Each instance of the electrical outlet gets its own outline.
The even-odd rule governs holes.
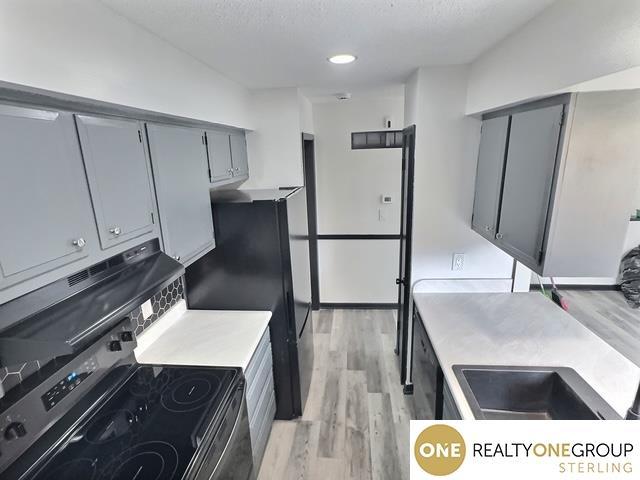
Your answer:
[[[453,255],[452,266],[452,270],[457,271],[463,270],[464,266],[464,254],[458,253],[454,253]]]

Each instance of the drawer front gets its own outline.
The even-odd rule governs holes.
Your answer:
[[[260,341],[244,373],[248,388],[250,388],[254,379],[257,375],[262,361],[267,352],[271,353],[271,348],[269,330],[267,327]]]
[[[443,420],[460,420],[461,416],[457,408],[456,404],[450,391],[447,383],[444,381],[443,392]]]
[[[269,382],[273,385],[273,371],[272,373],[273,365],[271,353],[268,349],[267,354],[263,357],[261,366],[254,377],[251,383],[247,385],[247,406],[250,417],[255,409],[264,390]]]
[[[253,434],[257,434],[257,429],[267,410],[271,397],[275,397],[273,378],[269,378],[269,380],[260,393],[258,401],[251,410],[247,404],[250,428],[253,438]]]
[[[252,440],[252,446],[254,465],[257,471],[259,471],[271,431],[276,410],[275,396],[272,396],[267,408],[266,413],[259,427],[255,440]]]

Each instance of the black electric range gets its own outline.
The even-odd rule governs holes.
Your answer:
[[[11,465],[0,474],[0,479],[41,480],[150,480],[232,479],[245,480],[253,478],[252,456],[244,394],[244,378],[239,368],[186,367],[137,364],[132,355],[101,372],[101,357],[106,353],[102,347],[98,352],[73,362],[56,377],[54,382],[34,390],[12,406],[0,422],[11,420],[4,432],[14,432],[15,441],[4,439],[8,445],[25,440],[25,449]],[[38,425],[47,426],[31,445],[26,437],[36,434]],[[60,413],[51,423],[48,415],[55,415],[57,408]]]

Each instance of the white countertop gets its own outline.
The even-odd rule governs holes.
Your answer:
[[[618,352],[575,319],[539,293],[460,293],[414,294],[414,300],[431,341],[449,387],[463,419],[474,419],[473,415],[452,369],[455,364],[534,366],[563,366],[573,368],[588,383],[623,417],[631,405],[640,380],[640,368]]]
[[[134,352],[138,363],[209,366],[240,367],[246,369],[269,323],[271,312],[257,311],[233,311],[187,310],[185,301],[181,300],[137,338],[138,345]]]

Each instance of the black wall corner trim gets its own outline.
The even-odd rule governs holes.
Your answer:
[[[320,234],[316,237],[320,240],[397,240],[401,239],[401,234]]]
[[[399,304],[395,303],[326,303],[320,302],[320,309],[397,309]]]

